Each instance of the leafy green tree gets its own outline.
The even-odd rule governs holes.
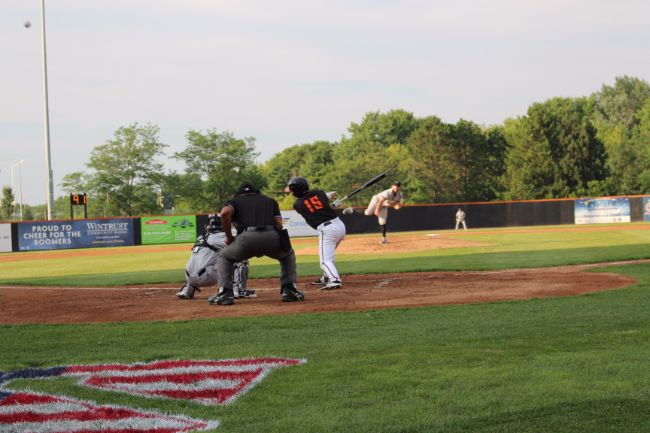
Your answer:
[[[171,173],[163,177],[159,198],[159,204],[162,210],[171,210],[176,214],[185,214],[198,212],[205,208],[201,205],[196,211],[192,205],[192,199],[201,196],[203,185],[200,174],[191,172],[182,174],[176,173]],[[214,207],[209,210],[216,211],[221,210]]]
[[[367,113],[360,124],[352,123],[348,130],[352,134],[348,137],[343,137],[339,146],[334,149],[333,158],[333,167],[324,178],[332,189],[339,191],[349,191],[363,183],[373,176],[385,171],[389,171],[392,177],[401,177],[400,164],[404,158],[404,154],[397,158],[393,151],[406,144],[411,134],[419,126],[419,121],[410,113],[403,110],[393,110],[386,113],[374,112]],[[355,203],[363,202],[376,191],[371,190],[360,194],[350,202]]]
[[[157,161],[166,146],[159,141],[159,127],[149,124],[142,126],[135,123],[126,127],[120,127],[114,134],[113,139],[93,149],[87,166],[95,171],[89,177],[89,187],[99,200],[105,199],[106,206],[104,210],[110,214],[114,210],[118,214],[131,216],[141,214],[155,213],[158,209],[154,187],[160,183],[160,174],[164,165]]]
[[[192,208],[199,212],[207,212],[217,210],[231,197],[243,181],[250,181],[261,189],[266,186],[259,168],[254,162],[258,154],[255,150],[254,138],[237,139],[231,132],[219,132],[214,129],[210,129],[203,133],[199,131],[191,130],[185,135],[189,143],[184,150],[175,154],[175,158],[183,160],[186,166],[186,174],[199,174],[202,183],[201,188],[190,197],[183,195],[183,200],[191,204]]]
[[[14,216],[14,211],[15,197],[12,188],[9,186],[4,186],[2,189],[2,198],[0,202],[0,219],[7,220],[13,220],[15,215]]]
[[[33,210],[32,206],[31,206],[27,204],[23,204],[23,220],[26,221],[33,220],[35,219]]]
[[[441,202],[450,201],[455,185],[457,173],[455,172],[456,166],[451,127],[434,116],[423,119],[418,129],[410,136],[408,144],[408,162],[411,175],[405,185],[409,192],[409,200],[422,203],[431,202]]]
[[[633,129],[630,141],[634,150],[635,158],[630,162],[632,166],[630,171],[638,173],[634,187],[630,192],[636,194],[646,194],[650,193],[650,100],[648,100],[640,110],[636,114],[638,122]]]
[[[605,161],[606,157],[604,145],[596,136],[596,130],[591,121],[594,109],[592,100],[585,98],[554,98],[542,103],[533,104],[529,109],[526,117],[505,123],[506,138],[511,146],[508,154],[506,172],[507,198],[518,199],[550,198],[567,197],[587,194],[591,182],[605,179],[606,175]]]
[[[318,141],[313,143],[292,146],[284,149],[263,164],[261,170],[268,186],[268,193],[279,200],[283,200],[286,195],[283,191],[288,181],[295,176],[303,176],[307,178],[311,185],[315,185],[320,188],[330,189],[328,182],[329,172],[333,170],[333,152],[337,144],[325,141]]]
[[[486,198],[493,199],[502,197],[505,191],[505,187],[503,183],[503,177],[506,171],[506,158],[509,148],[505,135],[504,127],[501,124],[496,126],[492,126],[484,130],[487,149],[487,160],[485,161],[487,174],[484,186],[487,192]]]
[[[438,117],[429,117],[422,120],[420,127],[411,134],[408,145],[409,165],[407,187],[414,202],[443,202],[489,200],[496,197],[496,185],[501,174],[502,160],[504,153],[504,141],[494,133],[491,142],[480,127],[472,122],[460,119],[455,125],[443,123]]]
[[[614,86],[604,84],[599,92],[595,93],[594,96],[598,110],[595,117],[602,140],[609,144],[631,134],[632,130],[639,120],[637,113],[650,98],[650,85],[644,80],[627,76],[616,77]]]
[[[553,182],[553,166],[550,149],[546,146],[545,142],[535,139],[532,133],[532,129],[529,125],[530,121],[527,117],[506,120],[504,124],[504,134],[510,147],[506,157],[506,170],[504,176],[505,193],[502,198],[513,200],[540,198],[550,198],[544,188]]]
[[[494,176],[490,171],[490,162],[494,162],[490,158],[496,159],[498,155],[491,155],[486,137],[482,129],[473,122],[461,119],[452,128],[452,139],[454,143],[456,170],[456,193],[451,196],[457,201],[486,201],[494,198],[495,194],[491,189],[492,180]]]
[[[597,110],[594,116],[599,138],[604,142],[607,153],[607,166],[610,172],[610,178],[606,183],[613,186],[613,193],[620,194],[635,194],[641,191],[641,182],[639,178],[643,167],[639,167],[639,161],[643,160],[643,143],[633,136],[641,121],[640,113],[645,104],[650,100],[650,86],[646,81],[633,77],[623,76],[617,77],[614,86],[603,85],[600,91],[592,95],[596,103]]]
[[[63,191],[68,194],[81,193],[88,191],[88,182],[87,175],[83,172],[74,172],[65,175],[59,185]]]

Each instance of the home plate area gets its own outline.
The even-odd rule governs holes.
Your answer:
[[[216,428],[220,423],[215,420],[199,420],[177,415],[168,415],[155,410],[147,411],[80,400],[65,396],[51,395],[29,391],[12,391],[6,387],[15,379],[44,379],[62,377],[78,378],[80,385],[105,391],[118,392],[150,398],[186,400],[203,405],[224,405],[232,403],[240,396],[250,390],[276,368],[305,364],[305,359],[265,358],[252,359],[155,361],[149,363],[78,365],[37,369],[28,369],[12,372],[0,372],[0,433],[25,433],[30,432],[51,433],[99,431],[104,432],[167,432],[171,433],[208,430]]]

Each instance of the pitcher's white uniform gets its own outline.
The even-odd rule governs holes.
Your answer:
[[[378,219],[379,225],[384,225],[387,223],[388,207],[392,207],[396,205],[401,205],[403,198],[401,191],[395,191],[391,188],[377,194],[373,197],[364,213],[367,216],[374,215],[377,207],[377,206],[383,197],[384,199],[381,203],[379,211]]]

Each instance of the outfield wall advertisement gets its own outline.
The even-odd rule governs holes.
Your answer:
[[[146,217],[141,217],[141,237],[143,245],[179,243],[192,243],[196,241],[197,235],[197,230],[196,228],[197,220],[195,215],[186,215],[184,216],[168,216]]]
[[[12,250],[11,225],[12,224],[0,224],[0,252],[11,252]]]
[[[314,229],[307,224],[305,220],[298,212],[294,211],[281,211],[283,227],[288,230],[290,237],[313,236],[318,236],[318,231]]]
[[[606,223],[627,222],[631,222],[630,213],[630,205],[628,197],[617,197],[613,198],[600,198],[596,199],[586,198],[575,200],[575,224]]]
[[[124,218],[116,219],[89,220],[49,222],[24,222],[18,224],[18,241],[19,251],[46,250],[81,248],[123,246],[134,245],[133,220]]]

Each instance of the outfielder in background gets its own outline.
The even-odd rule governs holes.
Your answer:
[[[205,227],[204,233],[199,236],[192,249],[192,253],[187,263],[185,273],[186,283],[176,295],[179,299],[192,299],[196,291],[200,291],[200,288],[218,284],[218,274],[216,268],[216,263],[220,252],[225,246],[226,237],[221,224],[220,216],[216,214],[209,214],[208,223]],[[236,298],[251,298],[256,297],[255,291],[247,289],[247,285],[249,266],[248,260],[235,263],[233,282],[234,294]]]
[[[466,230],[467,230],[466,222],[465,221],[466,217],[466,213],[464,212],[462,208],[458,208],[457,212],[456,213],[456,219],[455,230],[458,230],[461,223],[465,231]]]
[[[329,290],[341,288],[341,279],[334,262],[336,249],[345,236],[346,230],[344,223],[340,220],[332,208],[329,201],[334,198],[333,193],[329,195],[322,190],[316,189],[310,190],[308,180],[303,177],[294,177],[289,182],[287,188],[296,198],[294,209],[304,218],[308,225],[319,232],[319,250],[320,266],[323,272],[322,277],[311,284],[322,286],[320,290]]]
[[[373,196],[367,208],[363,213],[367,216],[375,215],[378,219],[378,223],[382,234],[382,238],[379,244],[384,244],[388,243],[386,236],[387,228],[388,207],[392,207],[396,210],[400,209],[402,205],[403,199],[401,192],[401,182],[398,180],[392,184],[391,188],[381,192]]]

